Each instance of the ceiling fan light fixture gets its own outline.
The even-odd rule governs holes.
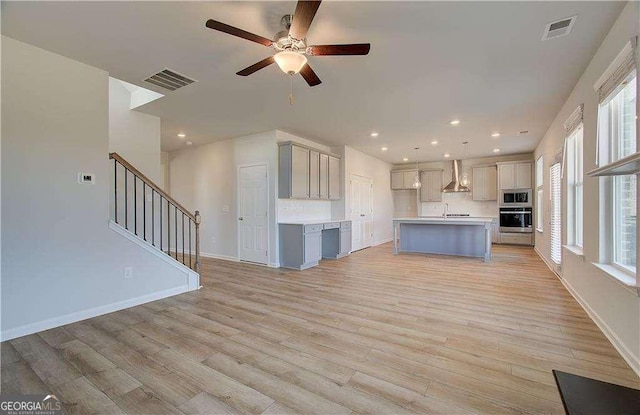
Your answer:
[[[281,51],[274,55],[274,59],[282,71],[290,75],[296,74],[300,72],[307,62],[307,58],[302,54],[297,52],[289,51]]]

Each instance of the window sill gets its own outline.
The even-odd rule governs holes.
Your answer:
[[[582,247],[575,245],[563,245],[563,249],[564,248],[569,252],[577,256],[584,262],[585,258],[584,252]]]
[[[541,233],[543,233],[543,229],[537,228],[536,227],[536,232],[543,234]]]
[[[594,261],[593,265],[602,271],[607,275],[612,278],[618,283],[635,294],[635,295],[640,296],[640,287],[637,283],[635,277],[628,273],[621,270],[614,266],[610,264],[596,263]]]

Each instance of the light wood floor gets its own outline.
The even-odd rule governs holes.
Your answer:
[[[590,319],[530,248],[495,246],[493,263],[485,264],[476,259],[391,254],[390,244],[358,252],[340,261],[325,261],[318,267],[300,273],[216,260],[204,260],[201,290],[2,343],[2,393],[54,393],[62,400],[67,413],[114,413],[145,414],[178,413],[325,414],[368,413],[389,414],[416,413],[464,414],[469,413],[512,414],[564,413],[550,369],[557,369],[638,388],[640,381]]]

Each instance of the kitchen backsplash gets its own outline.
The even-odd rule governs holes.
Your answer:
[[[278,213],[278,221],[280,222],[288,220],[300,220],[331,219],[331,202],[324,200],[306,200],[284,199],[277,199]]]
[[[473,201],[471,193],[443,193],[443,202],[422,202],[421,207],[422,209],[421,216],[425,216],[442,215],[445,203],[448,203],[449,206],[448,213],[458,213],[469,214],[472,216],[498,216],[498,212],[497,201]]]
[[[418,205],[417,198],[417,192],[414,190],[393,190],[394,204],[394,217],[438,216],[443,214],[445,202],[449,204],[449,213],[454,213],[469,214],[472,216],[498,216],[498,212],[497,201],[489,201],[483,202],[473,201],[471,193],[443,193],[442,202],[422,202]],[[421,208],[419,213],[418,206]]]

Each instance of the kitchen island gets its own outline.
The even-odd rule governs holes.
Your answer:
[[[393,218],[393,243],[394,255],[402,252],[452,255],[483,258],[485,262],[491,262],[491,225],[494,218],[488,217],[415,217],[411,218]]]

